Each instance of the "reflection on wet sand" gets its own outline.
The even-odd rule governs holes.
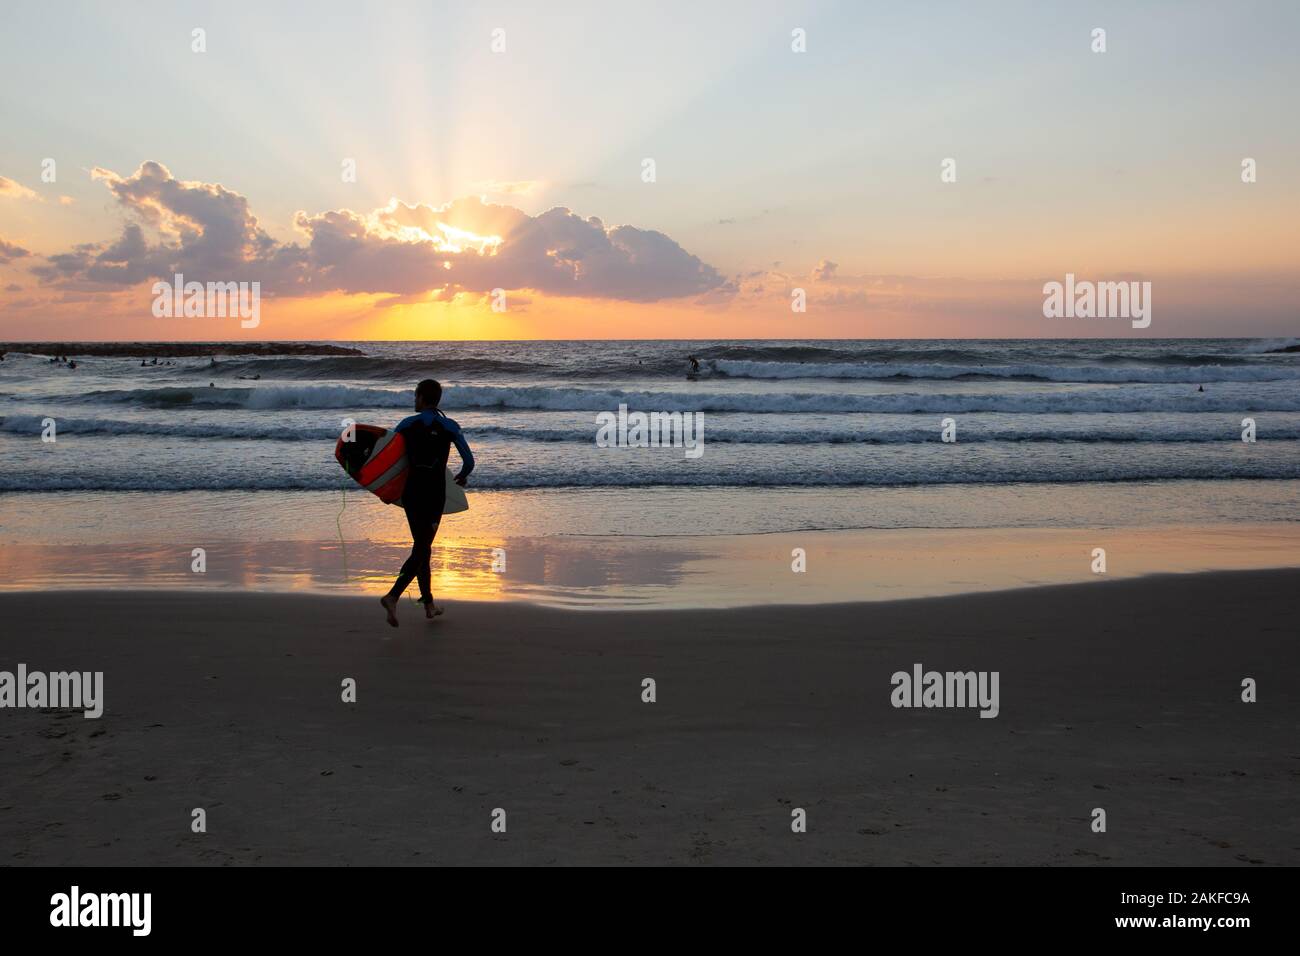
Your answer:
[[[1300,566],[1300,526],[1275,524],[1111,529],[936,529],[819,532],[678,538],[536,537],[470,538],[449,534],[435,542],[431,579],[435,595],[442,600],[525,601],[564,607],[722,607],[780,603],[826,603],[918,597],[1137,576],[1142,574]],[[206,571],[192,572],[192,544],[11,544],[0,551],[0,587],[11,590],[86,588],[209,589],[382,593],[388,589],[410,546],[397,534],[390,540],[331,541],[309,540],[215,540],[204,543]],[[1107,574],[1094,574],[1092,553],[1097,547],[1107,550]],[[806,552],[806,571],[796,572],[792,567],[794,549]],[[506,568],[494,571],[494,561],[503,551]]]
[[[410,547],[404,542],[287,541],[213,541],[204,546],[205,571],[192,571],[192,550],[186,545],[165,546],[128,544],[68,545],[11,545],[0,554],[0,588],[15,590],[86,588],[202,589],[225,586],[243,590],[362,592],[381,593],[389,588]],[[645,550],[569,539],[511,538],[490,542],[450,538],[437,541],[431,561],[432,587],[438,597],[477,600],[522,600],[571,605],[596,603],[616,593],[627,604],[648,603],[652,592],[672,589],[681,580],[697,549],[666,547],[659,543]],[[501,551],[505,557],[503,571],[492,570]]]

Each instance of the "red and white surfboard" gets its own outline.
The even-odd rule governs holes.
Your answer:
[[[358,424],[353,427],[355,441],[345,442],[342,435],[336,444],[335,458],[356,482],[386,503],[393,503],[400,500],[405,483],[408,467],[404,439],[400,434],[377,426]]]
[[[335,458],[356,482],[386,503],[400,503],[406,480],[408,469],[404,438],[396,432],[377,426],[358,424],[353,427],[355,441],[345,442],[342,435],[336,444]],[[467,498],[463,489],[456,485],[449,470],[446,482],[446,496],[443,513],[452,514],[468,510]]]

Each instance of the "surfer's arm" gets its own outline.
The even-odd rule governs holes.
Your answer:
[[[458,426],[451,433],[454,444],[462,460],[462,467],[460,471],[455,477],[458,482],[463,483],[474,469],[475,463],[473,455],[468,443]]]
[[[475,465],[474,457],[467,441],[464,436],[458,423],[444,415],[439,415],[440,423],[445,432],[450,436],[462,460],[462,468],[455,478],[458,483],[463,484],[473,470]]]

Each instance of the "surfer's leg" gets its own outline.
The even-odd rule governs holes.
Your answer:
[[[423,548],[420,553],[420,563],[417,568],[417,580],[420,591],[420,601],[425,604],[427,613],[432,607],[431,584],[431,568],[430,564],[432,544],[440,523],[440,515],[433,517],[430,523],[426,526],[427,539],[423,542]]]
[[[433,536],[433,530],[426,528],[416,540],[413,551],[413,556],[415,560],[414,571],[420,594],[419,601],[428,607],[432,602],[430,589],[431,577],[430,559]]]
[[[427,530],[427,519],[420,510],[407,507],[405,511],[413,541],[412,551],[400,569],[398,577],[387,595],[381,602],[388,612],[389,625],[397,626],[395,611],[398,601],[409,585],[417,577],[422,565],[425,570],[425,580],[428,580],[428,556],[432,539]],[[428,540],[422,547],[422,539]]]
[[[417,539],[412,551],[400,569],[399,574],[388,596],[395,600],[401,597],[413,579],[416,578],[419,565],[418,552],[419,544]]]

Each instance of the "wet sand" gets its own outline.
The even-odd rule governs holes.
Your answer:
[[[816,605],[940,596],[1096,581],[1097,549],[1105,550],[1105,577],[1113,581],[1156,574],[1300,567],[1300,522],[1268,522],[1109,527],[935,527],[692,535],[528,534],[509,529],[523,505],[507,495],[477,495],[468,522],[452,515],[441,527],[431,558],[434,594],[474,601],[526,602],[560,608],[730,608],[784,604]],[[228,496],[225,510],[213,512],[213,495],[160,496],[103,495],[71,505],[68,496],[22,497],[0,530],[0,592],[52,589],[313,592],[325,594],[384,594],[411,548],[402,511],[375,503],[340,513],[340,498],[313,492],[276,507],[274,496]],[[195,572],[194,547],[203,548],[203,571]],[[136,525],[119,528],[128,515]]]

